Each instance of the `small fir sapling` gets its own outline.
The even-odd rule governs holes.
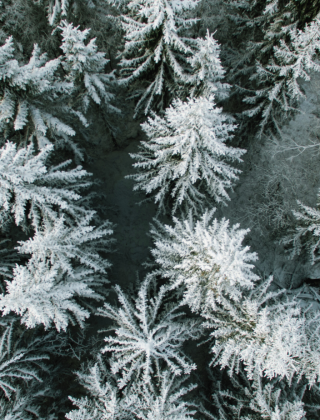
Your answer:
[[[105,73],[105,66],[111,61],[105,58],[106,53],[97,51],[96,38],[91,39],[86,45],[85,42],[91,29],[86,29],[83,31],[79,30],[79,26],[73,28],[73,23],[69,24],[63,20],[57,28],[61,30],[62,40],[61,48],[63,52],[62,65],[67,75],[65,80],[74,83],[78,101],[81,96],[81,108],[85,114],[87,111],[91,100],[100,105],[102,99],[108,110],[120,112],[118,108],[114,107],[111,103],[114,99],[114,95],[110,91],[116,80],[113,72],[108,74]]]
[[[213,96],[209,99],[203,97],[190,99],[186,103],[176,99],[171,106],[167,109],[163,118],[159,116],[149,117],[147,122],[141,125],[150,140],[141,142],[139,153],[129,155],[137,161],[132,165],[139,170],[136,174],[127,176],[136,182],[133,190],[141,190],[153,195],[160,212],[165,212],[169,201],[173,201],[172,210],[173,215],[179,209],[192,209],[195,213],[204,211],[206,205],[212,201],[211,197],[217,202],[225,203],[230,199],[226,190],[231,188],[241,171],[228,163],[231,162],[242,162],[241,156],[246,152],[244,149],[234,148],[225,144],[227,140],[231,139],[236,126],[230,122],[230,117],[222,113],[221,109],[215,107]]]
[[[202,333],[202,329],[198,320],[193,320],[183,317],[184,313],[179,311],[180,305],[169,301],[170,290],[166,286],[162,286],[156,292],[156,283],[148,276],[141,285],[137,297],[133,299],[124,294],[120,287],[116,286],[120,307],[116,308],[107,303],[97,312],[102,316],[110,318],[114,321],[115,336],[107,336],[105,340],[107,344],[102,350],[103,353],[107,352],[112,354],[111,365],[111,371],[115,374],[120,373],[121,377],[118,382],[121,389],[133,379],[142,378],[147,384],[161,366],[166,366],[174,375],[188,374],[197,367],[183,354],[181,349],[184,342],[191,339],[198,339]]]
[[[14,218],[15,224],[27,228],[29,219],[35,229],[39,227],[44,216],[54,221],[62,213],[76,221],[86,216],[90,212],[77,204],[81,197],[78,192],[91,184],[87,179],[89,174],[79,166],[74,169],[63,171],[72,161],[67,161],[57,166],[48,169],[45,165],[53,149],[52,145],[47,146],[35,156],[33,144],[18,150],[14,143],[8,142],[0,149],[0,200],[1,208],[0,217],[2,228],[8,220],[11,213]]]
[[[120,70],[120,83],[128,86],[139,82],[138,89],[135,90],[134,95],[140,97],[135,109],[137,115],[142,108],[147,116],[152,109],[164,109],[172,99],[174,89],[192,80],[190,64],[187,59],[193,55],[195,51],[193,47],[195,40],[180,35],[181,31],[191,27],[198,19],[188,19],[183,16],[183,10],[193,8],[198,4],[198,0],[179,1],[161,0],[132,0],[123,4],[126,14],[122,15],[122,23],[125,34],[125,44],[124,49],[121,53]]]
[[[219,303],[215,309],[211,311],[209,309],[201,314],[207,319],[203,326],[212,330],[211,335],[213,342],[211,351],[214,355],[211,365],[219,365],[223,368],[228,368],[229,374],[238,373],[242,361],[249,379],[253,378],[256,373],[271,379],[277,376],[291,381],[295,374],[300,378],[305,377],[311,387],[320,378],[319,351],[319,322],[320,312],[303,312],[298,301],[281,298],[285,291],[267,292],[272,280],[272,276],[238,302],[234,302],[222,296]]]
[[[173,217],[174,226],[163,225],[158,221],[152,226],[151,233],[154,243],[154,248],[150,251],[159,267],[153,273],[169,280],[172,289],[177,288],[181,289],[183,293],[183,303],[188,304],[193,311],[197,312],[215,308],[217,303],[223,295],[235,301],[239,301],[244,290],[252,289],[255,283],[259,278],[252,270],[255,266],[251,263],[257,260],[257,253],[249,253],[249,247],[241,245],[248,230],[239,229],[239,224],[229,227],[229,221],[224,219],[220,221],[213,219],[215,209],[204,213],[200,220],[194,220],[190,212],[188,219],[182,220]]]
[[[280,242],[286,245],[291,245],[290,253],[290,257],[293,258],[298,255],[300,255],[303,250],[308,254],[308,258],[312,265],[318,262],[320,258],[319,250],[320,242],[320,212],[319,208],[320,200],[320,192],[318,195],[318,204],[316,209],[305,205],[298,200],[300,211],[293,211],[294,216],[296,217],[298,226],[296,227],[295,231],[283,238]]]

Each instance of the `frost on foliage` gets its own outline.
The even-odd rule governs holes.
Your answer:
[[[164,118],[155,115],[154,118],[149,118],[142,126],[150,141],[142,141],[139,153],[129,155],[137,161],[133,166],[138,169],[138,173],[128,177],[136,181],[135,190],[142,189],[148,194],[153,194],[161,212],[166,210],[168,200],[173,202],[173,214],[181,206],[187,209],[191,209],[195,212],[202,212],[210,200],[208,195],[218,202],[224,203],[230,199],[226,189],[232,188],[233,182],[238,179],[239,170],[231,166],[228,162],[240,162],[245,150],[228,146],[224,143],[230,139],[236,126],[228,122],[229,118],[220,108],[216,108],[213,99],[199,98],[184,102],[177,100],[166,110]]]
[[[6,281],[6,295],[0,295],[0,308],[6,314],[13,311],[22,316],[22,321],[30,328],[42,323],[47,329],[53,322],[57,329],[65,330],[69,323],[77,322],[82,326],[84,321],[91,314],[78,303],[79,298],[88,298],[101,299],[102,295],[95,290],[106,284],[105,273],[110,264],[100,256],[99,252],[109,251],[112,240],[105,238],[112,233],[109,221],[96,228],[90,224],[95,213],[76,203],[82,197],[76,192],[90,184],[84,179],[89,174],[80,167],[69,171],[61,170],[71,162],[65,162],[48,170],[44,164],[53,146],[49,146],[35,156],[32,145],[17,151],[15,144],[7,143],[0,151],[0,166],[1,170],[0,183],[2,212],[6,217],[10,212],[14,214],[16,224],[27,228],[27,218],[31,219],[35,232],[33,237],[26,241],[20,241],[19,252],[23,254],[32,254],[26,266],[18,265],[14,268],[12,281]]]
[[[306,389],[306,385],[299,385],[296,381],[290,386],[286,385],[285,381],[274,380],[270,382],[262,379],[256,374],[253,382],[249,382],[241,369],[239,376],[234,376],[230,378],[232,386],[228,386],[228,390],[222,390],[220,386],[213,395],[213,405],[219,410],[219,419],[230,420],[252,420],[256,419],[277,420],[304,420],[306,414],[302,400]],[[211,419],[217,419],[213,415]]]
[[[51,26],[56,25],[61,19],[67,17],[70,13],[72,17],[76,16],[79,8],[79,4],[84,3],[91,8],[95,7],[94,0],[42,0],[45,6],[47,11],[48,21]]]
[[[89,34],[90,28],[83,31],[79,30],[79,26],[73,28],[73,23],[69,24],[63,20],[58,28],[62,31],[62,43],[61,47],[63,54],[62,65],[67,74],[67,80],[74,83],[78,88],[81,93],[82,99],[82,109],[87,112],[91,98],[96,104],[100,104],[102,98],[108,109],[119,112],[111,103],[114,98],[113,94],[108,91],[115,82],[115,78],[113,73],[105,74],[105,67],[110,60],[105,58],[106,53],[97,51],[96,38],[91,39],[86,45],[85,41]]]
[[[179,378],[167,370],[158,373],[156,383],[150,382],[146,384],[142,381],[136,385],[133,385],[131,392],[139,396],[134,412],[136,418],[143,420],[192,420],[195,413],[196,415],[196,404],[191,401],[184,401],[183,397],[197,387],[193,384],[186,386],[182,386],[186,379],[185,377]]]
[[[0,266],[0,276],[3,278],[12,278],[12,269],[14,266],[14,264],[17,260],[17,254],[11,249],[4,247],[8,244],[9,240],[0,240],[0,257],[1,261]]]
[[[220,46],[216,40],[214,39],[212,33],[211,36],[208,29],[205,38],[197,38],[197,51],[189,60],[193,70],[193,80],[191,84],[195,86],[191,90],[191,97],[195,96],[197,97],[202,95],[208,98],[214,93],[218,99],[225,99],[228,95],[228,90],[231,86],[222,82],[225,74],[220,58]]]
[[[253,377],[255,373],[270,379],[277,376],[291,380],[295,374],[300,377],[305,376],[310,385],[320,379],[319,350],[319,328],[316,324],[319,318],[320,313],[303,313],[297,301],[284,301],[279,298],[285,291],[275,292],[266,292],[273,278],[271,278],[252,291],[249,295],[239,302],[233,302],[222,297],[218,308],[213,311],[208,311],[203,314],[207,320],[203,326],[214,330],[211,333],[214,343],[211,350],[214,355],[211,365],[219,365],[223,368],[228,367],[230,375],[239,371],[240,362],[243,362],[249,378]]]
[[[249,247],[241,246],[245,236],[248,231],[240,229],[238,224],[229,227],[229,221],[224,219],[220,221],[213,219],[214,210],[204,213],[200,220],[194,222],[191,212],[188,219],[181,221],[173,217],[174,227],[156,222],[151,231],[154,242],[154,247],[151,252],[160,268],[154,272],[169,280],[172,288],[182,287],[184,302],[188,304],[193,311],[203,311],[207,308],[214,309],[222,294],[238,302],[243,290],[252,288],[258,276],[251,271],[254,267],[251,263],[257,259],[256,253],[249,253]]]
[[[116,308],[107,303],[99,310],[99,314],[112,319],[115,324],[115,335],[106,337],[105,340],[107,344],[101,351],[112,353],[111,369],[114,374],[120,373],[119,387],[123,388],[132,378],[142,378],[147,384],[160,366],[165,365],[176,375],[187,374],[197,367],[188,360],[181,350],[183,343],[188,340],[199,338],[202,332],[199,322],[186,319],[181,319],[184,313],[179,311],[179,304],[167,303],[171,291],[163,285],[156,294],[155,283],[148,277],[141,285],[137,298],[131,299],[123,293],[119,286],[116,286],[120,307]]]
[[[299,101],[304,95],[300,85],[301,79],[309,81],[311,72],[315,71],[319,72],[320,68],[319,64],[316,60],[317,55],[320,51],[320,19],[319,17],[305,27],[303,31],[295,28],[288,32],[290,42],[286,43],[284,39],[280,39],[279,44],[274,47],[274,53],[273,58],[268,64],[264,66],[258,62],[256,73],[253,77],[258,83],[259,89],[255,92],[255,96],[247,97],[244,101],[255,106],[246,113],[251,116],[261,112],[262,114],[261,128],[264,129],[267,123],[284,117],[281,116],[288,114],[294,110]]]
[[[0,49],[0,132],[6,137],[13,131],[19,131],[24,137],[25,141],[37,140],[38,148],[42,149],[53,141],[58,146],[64,147],[68,146],[82,159],[82,154],[71,139],[75,134],[74,130],[59,117],[60,114],[74,116],[83,120],[82,116],[67,105],[66,100],[73,92],[73,83],[60,79],[57,72],[61,62],[60,58],[48,61],[46,54],[41,54],[39,47],[35,45],[32,55],[28,63],[20,66],[14,55],[13,40],[11,36]]]
[[[110,420],[133,420],[132,412],[138,401],[138,396],[133,392],[125,390],[121,394],[117,386],[115,378],[111,375],[107,367],[103,362],[101,358],[98,358],[98,362],[88,368],[88,373],[80,372],[77,373],[79,382],[84,386],[87,391],[88,396],[79,399],[71,397],[69,397],[72,402],[77,408],[69,412],[65,417],[70,420],[88,420],[86,419],[99,420],[103,419]]]
[[[296,228],[295,232],[282,239],[281,242],[287,245],[290,244],[292,248],[290,254],[292,258],[295,256],[300,254],[303,249],[309,254],[308,257],[311,263],[314,264],[319,261],[320,257],[319,249],[320,245],[320,213],[319,206],[320,194],[318,194],[318,204],[317,208],[308,207],[299,201],[298,202],[301,211],[293,211],[294,216],[296,217],[298,226]]]
[[[190,65],[186,59],[194,54],[193,39],[180,36],[181,31],[193,25],[198,19],[185,19],[180,12],[186,6],[190,7],[197,4],[197,0],[180,2],[167,0],[132,0],[126,6],[127,14],[122,16],[123,26],[126,40],[124,50],[121,54],[121,77],[120,82],[128,86],[139,79],[140,85],[134,95],[140,97],[136,107],[136,115],[142,108],[147,115],[151,109],[164,109],[172,98],[172,91],[179,85],[187,83],[191,80]]]
[[[98,300],[103,299],[101,295],[93,290],[95,286],[100,286],[107,281],[92,272],[93,270],[80,267],[75,269],[72,276],[62,271],[59,266],[51,265],[40,260],[31,258],[26,266],[16,265],[13,271],[13,281],[6,281],[7,285],[6,288],[7,294],[0,296],[0,308],[4,315],[13,311],[22,317],[21,322],[25,324],[28,328],[32,328],[39,324],[43,324],[46,329],[50,327],[53,323],[58,331],[66,329],[69,323],[73,324],[78,323],[82,326],[86,318],[90,317],[90,312],[78,303],[77,298],[89,298]]]
[[[135,381],[132,385],[127,387],[121,391],[117,388],[116,379],[110,372],[100,357],[96,363],[88,369],[88,373],[79,372],[77,375],[80,382],[87,391],[87,396],[79,399],[69,397],[73,403],[77,408],[68,413],[66,418],[70,420],[85,420],[89,418],[93,420],[109,419],[116,420],[131,420],[135,419],[148,420],[191,420],[195,411],[193,410],[194,404],[184,401],[183,397],[196,387],[194,385],[182,386],[186,378],[178,378],[168,371],[162,371],[158,372],[153,381],[147,384],[143,381]]]
[[[99,255],[98,251],[106,252],[110,249],[111,239],[106,239],[106,236],[112,235],[111,223],[107,221],[102,225],[96,228],[88,225],[93,215],[90,217],[85,218],[75,225],[71,226],[67,226],[63,216],[54,221],[45,218],[41,227],[35,231],[34,236],[26,241],[19,241],[20,246],[16,247],[20,254],[31,254],[31,260],[41,262],[49,262],[52,267],[66,273],[71,277],[76,276],[77,270],[75,266],[79,264],[92,272],[105,274],[107,269],[110,267],[110,263]]]
[[[87,211],[75,203],[82,197],[78,194],[79,190],[90,185],[86,179],[89,174],[79,166],[68,171],[62,170],[71,163],[67,161],[48,170],[45,164],[54,146],[48,146],[35,155],[33,145],[18,150],[15,144],[8,142],[0,149],[0,203],[1,207],[0,218],[2,226],[6,221],[11,213],[13,215],[16,225],[26,226],[28,218],[34,227],[38,227],[43,217],[56,220],[61,212],[74,219],[81,218]]]
[[[1,418],[4,420],[55,420],[56,416],[53,414],[48,414],[47,412],[45,416],[42,415],[42,409],[41,404],[44,398],[46,398],[48,393],[47,390],[39,390],[34,386],[29,386],[25,389],[18,388],[14,396],[9,399],[4,398],[0,398],[0,408]]]
[[[23,332],[16,333],[15,328],[14,321],[10,320],[0,319],[0,393],[4,398],[10,398],[15,392],[19,392],[20,384],[24,382],[42,381],[39,375],[39,370],[44,369],[43,361],[49,357],[41,353],[41,346],[45,345],[41,338],[26,339]]]

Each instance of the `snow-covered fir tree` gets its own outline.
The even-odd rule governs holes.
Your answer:
[[[85,372],[77,372],[78,381],[83,385],[88,392],[88,396],[80,398],[76,398],[70,397],[70,399],[77,408],[69,412],[65,417],[70,420],[84,420],[89,418],[93,420],[109,419],[116,420],[128,420],[133,418],[132,412],[135,408],[138,401],[138,395],[133,392],[125,390],[122,392],[118,390],[116,378],[110,373],[110,369],[104,362],[100,356],[94,365],[88,367]]]
[[[193,383],[183,387],[186,377],[178,377],[168,370],[157,373],[155,381],[146,384],[142,381],[133,387],[133,392],[139,394],[139,399],[134,411],[136,418],[143,420],[147,420],[151,419],[158,420],[192,420],[197,411],[197,404],[191,400],[186,401],[182,398],[197,387]]]
[[[220,45],[214,38],[212,33],[211,35],[207,29],[206,38],[197,38],[197,51],[189,60],[193,70],[193,79],[191,84],[192,88],[190,92],[190,97],[195,97],[204,96],[208,98],[214,93],[216,98],[219,100],[224,99],[228,96],[228,91],[232,86],[222,82],[225,75],[225,71],[221,63],[220,54]]]
[[[293,213],[296,218],[298,227],[297,225],[295,231],[283,238],[281,242],[286,245],[290,245],[290,254],[291,258],[301,254],[302,250],[308,254],[308,258],[312,265],[319,261],[320,257],[319,253],[320,241],[320,214],[319,205],[315,208],[309,207],[298,201],[299,211],[293,211]],[[320,205],[320,194],[318,194],[318,201]]]
[[[212,330],[213,345],[211,351],[214,355],[211,365],[219,365],[223,368],[228,368],[230,375],[239,371],[240,363],[243,362],[248,376],[251,380],[257,373],[270,379],[277,376],[290,380],[296,375],[306,378],[311,386],[319,379],[319,332],[316,326],[320,313],[303,312],[298,301],[281,298],[285,291],[271,292],[267,291],[272,281],[272,276],[259,286],[254,288],[242,301],[234,302],[221,296],[219,307],[212,311],[208,310],[202,315],[207,319],[204,325]]]
[[[146,115],[153,109],[163,109],[171,102],[174,90],[181,84],[191,82],[191,68],[188,60],[195,52],[194,47],[195,41],[179,34],[194,24],[197,20],[192,18],[188,19],[183,16],[183,10],[193,8],[198,4],[198,0],[179,1],[165,0],[133,0],[129,2],[121,2],[125,9],[126,14],[122,14],[122,23],[126,41],[124,49],[121,53],[121,62],[120,83],[130,87],[134,84],[136,88],[133,95],[139,98],[136,108],[136,116],[142,109]]]
[[[17,226],[21,225],[26,228],[31,222],[34,227],[40,226],[43,216],[55,221],[61,212],[75,220],[80,219],[90,212],[76,202],[80,200],[79,191],[89,186],[88,173],[79,166],[68,171],[63,170],[72,162],[68,161],[48,169],[46,163],[53,149],[52,145],[47,146],[37,154],[34,153],[34,148],[32,144],[25,148],[18,149],[15,143],[7,142],[0,150],[0,200],[1,206],[0,219],[2,228],[10,219],[11,214]]]
[[[120,287],[116,286],[120,308],[114,307],[107,303],[97,312],[102,316],[110,318],[114,321],[115,336],[109,336],[105,337],[106,346],[102,349],[103,354],[107,352],[112,354],[111,365],[111,371],[115,374],[120,373],[121,377],[118,382],[121,389],[133,379],[142,378],[144,382],[149,383],[151,378],[163,365],[176,375],[187,374],[196,369],[196,365],[189,360],[183,353],[182,348],[184,342],[193,339],[198,339],[202,333],[202,329],[198,320],[191,320],[185,317],[183,312],[179,311],[180,305],[169,301],[170,291],[167,286],[161,286],[157,292],[154,280],[149,275],[140,286],[137,297],[132,299],[123,292]]]
[[[99,255],[100,251],[108,251],[112,242],[108,237],[112,232],[111,225],[108,221],[97,228],[89,224],[96,213],[76,203],[82,199],[77,192],[91,184],[86,180],[88,173],[80,167],[67,171],[62,170],[71,162],[65,162],[48,170],[45,165],[53,146],[48,146],[35,156],[32,145],[17,151],[15,144],[8,142],[1,150],[0,157],[2,176],[0,181],[2,208],[2,226],[10,221],[11,214],[13,214],[16,225],[22,225],[27,231],[30,221],[35,232],[34,237],[20,242],[19,253],[32,255],[26,266],[16,265],[13,271],[13,279],[6,281],[6,295],[2,294],[0,306],[4,314],[13,311],[22,316],[22,320],[29,328],[41,323],[47,328],[54,322],[57,329],[66,329],[69,322],[73,323],[76,319],[82,326],[84,321],[91,313],[76,302],[75,297],[87,297],[100,300],[103,296],[93,289],[106,284],[105,273],[110,264]]]
[[[73,404],[78,407],[67,414],[66,418],[70,420],[83,420],[89,418],[96,420],[101,420],[102,418],[116,420],[130,420],[134,419],[149,420],[189,420],[193,419],[195,403],[183,401],[183,397],[195,388],[195,385],[182,386],[186,379],[185,377],[178,378],[167,370],[158,372],[154,377],[152,382],[147,384],[142,381],[136,381],[130,386],[121,391],[117,387],[116,378],[112,375],[100,356],[98,361],[87,369],[88,372],[77,372],[79,382],[87,389],[89,396],[78,399],[74,398],[70,398]]]
[[[254,381],[249,381],[241,368],[239,375],[229,378],[227,387],[222,388],[220,383],[215,388],[212,396],[213,406],[219,411],[219,417],[213,416],[209,417],[215,420],[219,419],[230,420],[252,420],[257,419],[276,420],[301,420],[305,419],[306,412],[304,408],[303,398],[306,390],[306,385],[299,383],[295,380],[290,386],[284,381],[275,380],[271,381],[267,381],[255,374]]]
[[[81,8],[81,3],[87,4],[87,7],[94,8],[96,3],[92,0],[32,0],[36,3],[39,4],[46,9],[47,13],[48,21],[51,26],[54,26],[60,22],[61,18],[74,17],[78,14]]]
[[[255,107],[249,111],[249,116],[262,111],[262,116],[261,125],[262,129],[271,121],[281,121],[286,114],[292,112],[297,105],[300,98],[304,96],[301,86],[301,80],[310,80],[310,72],[320,71],[320,67],[317,61],[317,56],[320,51],[320,18],[318,18],[305,27],[303,31],[296,29],[292,29],[288,34],[290,42],[286,43],[282,38],[279,42],[280,46],[274,46],[274,57],[265,67],[258,62],[255,79],[259,87],[254,96],[247,97],[244,101],[250,104],[255,104]]]
[[[230,227],[228,220],[222,219],[219,223],[218,219],[213,219],[215,209],[204,213],[200,220],[194,220],[190,212],[188,219],[182,220],[173,217],[174,226],[164,225],[157,221],[150,231],[154,242],[154,248],[150,251],[159,267],[153,273],[169,280],[172,288],[180,288],[183,293],[183,302],[188,304],[193,311],[204,311],[208,308],[213,310],[223,294],[238,302],[243,291],[253,288],[255,283],[259,278],[253,271],[254,265],[251,263],[257,260],[257,253],[249,253],[249,247],[241,245],[248,231],[239,228],[238,224]]]
[[[301,91],[297,77],[308,78],[305,72],[308,67],[308,63],[310,48],[302,42],[297,43],[293,34],[302,33],[308,23],[315,19],[320,10],[318,1],[302,0],[298,2],[291,0],[280,1],[268,0],[246,0],[241,2],[229,1],[227,6],[230,25],[230,37],[226,41],[227,45],[225,53],[229,69],[227,80],[235,86],[235,92],[247,104],[243,113],[251,119],[256,117],[260,124],[260,134],[271,127],[276,128],[278,124],[289,118],[296,109]],[[302,52],[301,59],[297,56]],[[308,58],[304,60],[303,55]]]
[[[25,382],[33,382],[31,381],[42,382],[40,372],[46,369],[44,361],[50,359],[45,352],[45,350],[41,350],[41,346],[44,347],[45,342],[41,338],[33,337],[30,339],[25,339],[25,332],[21,328],[17,327],[17,320],[12,317],[0,318],[0,332],[1,336],[0,341],[0,397],[1,401],[3,397],[10,398],[14,393],[19,392],[20,386]]]
[[[85,114],[92,99],[96,104],[100,105],[102,99],[107,109],[114,111],[120,112],[118,108],[114,107],[111,103],[115,96],[110,91],[111,87],[115,84],[115,77],[113,73],[105,74],[105,68],[110,60],[105,58],[106,53],[97,51],[96,38],[91,39],[86,45],[85,42],[91,29],[86,29],[82,31],[77,27],[73,27],[72,23],[68,24],[66,21],[62,21],[58,27],[61,31],[62,39],[62,43],[61,48],[63,52],[62,65],[67,74],[66,80],[72,82],[76,87],[77,100],[82,103],[82,109]],[[79,100],[80,95],[81,101]]]
[[[139,152],[129,155],[138,162],[132,164],[139,172],[128,177],[135,180],[134,190],[141,190],[153,195],[160,212],[166,212],[170,201],[173,215],[178,209],[192,209],[195,213],[202,212],[208,203],[213,199],[217,202],[224,203],[230,199],[226,190],[231,189],[234,182],[238,177],[240,170],[230,165],[230,162],[240,162],[245,150],[225,145],[226,141],[231,139],[236,126],[230,121],[230,117],[222,112],[222,108],[216,108],[213,97],[209,99],[203,97],[190,99],[186,103],[176,99],[171,106],[167,109],[163,118],[159,116],[149,117],[147,122],[141,125],[150,140],[142,141]]]
[[[39,148],[43,148],[52,142],[61,147],[69,147],[82,159],[82,154],[72,139],[76,132],[66,121],[65,116],[76,116],[79,121],[84,120],[80,113],[73,110],[68,104],[67,98],[73,93],[74,84],[59,78],[58,69],[61,63],[61,58],[49,60],[45,54],[41,54],[39,47],[36,44],[28,64],[20,65],[14,57],[13,37],[9,37],[0,49],[0,133],[6,138],[14,136],[20,141],[28,142],[34,139],[37,143]]]
[[[72,278],[77,271],[76,266],[80,264],[84,268],[97,273],[105,274],[107,269],[110,267],[110,263],[99,255],[98,251],[108,252],[113,241],[107,237],[113,233],[111,223],[108,221],[96,228],[89,224],[95,214],[93,212],[74,225],[68,226],[65,221],[63,216],[55,220],[44,219],[40,228],[36,228],[34,236],[26,241],[19,241],[20,246],[16,247],[20,254],[31,254],[31,261],[50,263],[50,266],[69,274]]]

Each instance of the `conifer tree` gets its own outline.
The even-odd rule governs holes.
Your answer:
[[[232,167],[229,162],[240,162],[245,150],[228,146],[224,143],[231,138],[236,126],[230,122],[230,118],[215,106],[213,98],[207,99],[203,97],[195,99],[189,99],[186,103],[176,99],[171,106],[166,110],[164,118],[158,116],[150,117],[142,126],[150,141],[142,141],[139,153],[129,155],[137,161],[133,166],[138,169],[138,173],[128,176],[136,181],[135,190],[143,190],[148,194],[154,195],[159,211],[164,212],[168,207],[168,202],[173,201],[172,214],[181,208],[188,210],[192,209],[195,213],[203,212],[207,204],[213,199],[217,202],[225,203],[230,199],[226,189],[232,188],[233,182],[238,179],[239,169]]]
[[[1,208],[0,217],[2,229],[12,213],[17,226],[21,225],[27,229],[29,219],[35,228],[40,226],[42,218],[46,217],[54,221],[59,217],[60,211],[68,217],[77,220],[88,214],[88,210],[76,203],[82,197],[77,193],[82,189],[87,187],[91,184],[86,179],[89,174],[79,166],[68,171],[62,170],[72,162],[67,161],[48,170],[45,165],[48,158],[53,149],[52,145],[47,146],[35,156],[33,144],[18,150],[14,143],[8,142],[0,150],[0,198]]]
[[[213,310],[223,294],[238,302],[243,291],[252,288],[259,277],[252,270],[254,266],[250,263],[257,259],[257,254],[248,252],[250,247],[241,245],[248,230],[239,229],[239,224],[229,227],[229,221],[224,219],[219,222],[213,216],[215,210],[205,212],[200,220],[194,220],[190,212],[188,219],[180,220],[174,217],[174,226],[164,225],[157,221],[152,228],[151,233],[154,243],[154,248],[150,251],[159,267],[153,273],[169,280],[172,288],[180,288],[183,293],[183,303],[187,303],[193,311],[204,311],[208,308]]]
[[[203,96],[207,98],[214,94],[219,101],[228,97],[228,90],[232,87],[228,84],[222,82],[225,76],[225,71],[221,63],[220,54],[220,46],[208,29],[205,38],[197,38],[196,53],[189,58],[189,61],[193,70],[193,79],[191,83],[192,88],[190,92],[190,97],[196,97]]]
[[[239,375],[231,377],[228,382],[228,388],[221,389],[221,383],[216,387],[215,392],[212,396],[213,404],[219,411],[219,417],[212,416],[211,418],[215,420],[217,419],[232,420],[236,419],[241,420],[266,419],[289,420],[300,420],[305,419],[306,413],[303,400],[306,390],[306,385],[298,383],[295,379],[289,386],[285,381],[273,380],[268,382],[257,375],[256,374],[253,381],[249,381],[246,377],[244,371],[240,370]]]
[[[73,83],[77,89],[74,94],[81,97],[82,107],[82,112],[87,113],[91,98],[99,106],[102,99],[109,110],[120,112],[118,108],[114,107],[111,103],[115,96],[109,91],[115,83],[114,73],[106,74],[105,67],[110,60],[105,58],[106,53],[97,51],[96,38],[91,39],[86,45],[85,41],[89,34],[90,29],[86,29],[82,31],[77,27],[73,27],[73,23],[69,24],[63,20],[58,27],[62,32],[62,43],[61,48],[63,52],[62,65],[67,74],[66,80]]]
[[[290,253],[290,257],[292,258],[300,254],[304,250],[308,254],[308,258],[312,265],[316,263],[320,258],[319,254],[320,234],[320,217],[319,204],[320,194],[318,194],[318,204],[316,209],[305,205],[298,200],[300,211],[293,211],[294,216],[296,217],[298,226],[296,227],[295,231],[285,237],[281,241],[281,243],[291,246]]]
[[[153,381],[147,384],[142,381],[135,381],[132,385],[127,387],[120,392],[117,387],[116,378],[110,374],[109,369],[103,361],[101,357],[98,357],[98,362],[91,366],[87,369],[88,373],[78,372],[77,375],[80,382],[86,389],[89,395],[80,399],[70,398],[73,403],[78,407],[67,414],[66,418],[70,420],[83,420],[90,417],[93,420],[100,420],[103,418],[115,420],[130,420],[134,419],[147,420],[191,420],[195,411],[194,409],[195,403],[183,401],[183,397],[188,393],[195,388],[195,385],[182,386],[186,378],[178,378],[168,371],[162,371],[153,377]]]
[[[58,70],[61,63],[61,58],[49,60],[45,54],[41,54],[39,47],[35,45],[31,58],[27,64],[20,66],[14,55],[13,40],[11,36],[0,49],[0,132],[6,139],[20,133],[20,140],[27,142],[35,140],[41,150],[52,142],[62,147],[68,146],[82,159],[81,153],[71,138],[75,135],[75,130],[59,115],[64,114],[70,116],[74,115],[84,121],[82,116],[67,105],[66,98],[73,94],[73,83],[65,81],[59,77]]]
[[[320,316],[320,312],[302,312],[299,302],[279,297],[286,291],[272,292],[266,292],[273,278],[269,278],[251,292],[239,302],[235,302],[221,296],[219,306],[212,311],[208,310],[202,314],[207,320],[204,325],[213,330],[211,334],[214,341],[211,351],[214,355],[211,365],[220,365],[222,369],[228,367],[230,375],[238,373],[241,362],[243,362],[249,379],[253,378],[256,373],[271,379],[277,376],[291,380],[297,374],[299,378],[305,377],[311,387],[319,378],[319,331],[316,326]]]
[[[24,331],[20,329],[19,333],[17,332],[16,321],[13,317],[0,318],[0,335],[1,333],[0,345],[0,401],[4,395],[6,398],[10,398],[14,393],[19,392],[21,384],[34,381],[41,382],[40,372],[46,369],[44,361],[50,359],[45,352],[46,339],[49,342],[52,337],[47,336],[47,338],[33,337],[26,339]]]
[[[233,41],[227,40],[230,47],[225,50],[229,69],[228,80],[236,86],[235,92],[243,98],[247,108],[243,113],[251,118],[257,116],[260,121],[260,134],[271,127],[276,128],[278,124],[286,120],[297,110],[298,100],[302,95],[299,78],[309,79],[308,72],[317,66],[313,61],[318,36],[315,21],[320,10],[318,1],[302,0],[298,2],[291,0],[280,1],[276,0],[246,0],[242,2],[229,1],[229,17],[233,29]],[[304,42],[309,35],[311,30],[314,42],[310,40],[310,45]]]
[[[198,4],[198,0],[177,1],[167,0],[133,0],[129,2],[121,2],[120,7],[126,12],[122,16],[122,23],[126,41],[124,50],[121,54],[121,62],[120,83],[129,86],[139,80],[138,87],[133,95],[141,97],[136,106],[136,116],[142,108],[147,116],[152,109],[163,109],[171,102],[173,90],[180,84],[188,83],[191,79],[191,70],[188,60],[194,53],[194,40],[180,36],[181,32],[195,23],[197,19],[186,19],[183,15],[184,10],[193,8]]]
[[[71,227],[66,224],[63,216],[56,220],[44,219],[41,227],[36,228],[34,236],[26,241],[19,241],[20,246],[16,247],[20,254],[31,254],[31,261],[45,262],[66,273],[73,277],[77,271],[75,267],[80,264],[83,268],[91,270],[96,273],[106,274],[106,270],[110,267],[110,263],[99,255],[98,251],[106,252],[110,251],[110,245],[113,241],[105,236],[113,234],[109,220],[97,228],[89,224],[95,214],[93,212],[79,222]]]
[[[107,336],[105,340],[107,344],[102,350],[103,353],[107,352],[112,354],[111,365],[111,371],[115,374],[120,373],[121,377],[118,382],[119,389],[128,384],[132,378],[143,378],[144,383],[149,383],[152,377],[162,366],[166,366],[172,373],[179,376],[183,373],[187,374],[196,368],[195,364],[191,363],[182,352],[181,347],[186,340],[200,338],[202,331],[199,322],[183,318],[184,312],[178,312],[180,305],[168,302],[169,289],[162,285],[157,293],[155,289],[155,282],[148,276],[140,286],[137,298],[132,300],[122,292],[119,286],[115,287],[121,307],[116,308],[107,303],[99,311],[100,315],[112,319],[114,323],[115,336]]]
[[[89,365],[85,372],[77,372],[78,381],[84,386],[89,396],[78,398],[69,397],[72,402],[77,408],[67,413],[66,418],[70,420],[84,420],[89,418],[93,420],[109,419],[116,420],[128,420],[133,418],[132,412],[138,401],[138,396],[133,392],[128,392],[125,388],[124,392],[120,392],[117,386],[116,378],[111,374],[108,367],[98,355],[97,362],[93,365]]]

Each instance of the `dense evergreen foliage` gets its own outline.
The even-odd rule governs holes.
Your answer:
[[[316,0],[4,0],[0,1],[0,418],[6,420],[185,420],[198,419],[231,420],[318,420],[320,413],[320,303],[319,284],[320,212],[315,192],[319,190],[319,126],[318,105],[320,38],[320,3]],[[103,172],[128,146],[134,169],[126,166],[125,179],[119,180],[120,163],[115,171],[116,183],[108,187],[121,189],[121,203],[128,212],[125,194],[130,181],[143,208],[151,200],[154,219],[149,232],[151,247],[134,285],[124,283],[117,273],[132,270],[126,254],[132,236],[125,226],[126,249],[118,248],[112,234],[118,235],[117,223],[125,223],[116,207],[103,205],[107,176],[100,181],[86,170],[104,159]],[[113,261],[121,261],[122,271],[112,271]],[[140,145],[128,145],[136,135]],[[279,263],[277,252],[288,259]]]

